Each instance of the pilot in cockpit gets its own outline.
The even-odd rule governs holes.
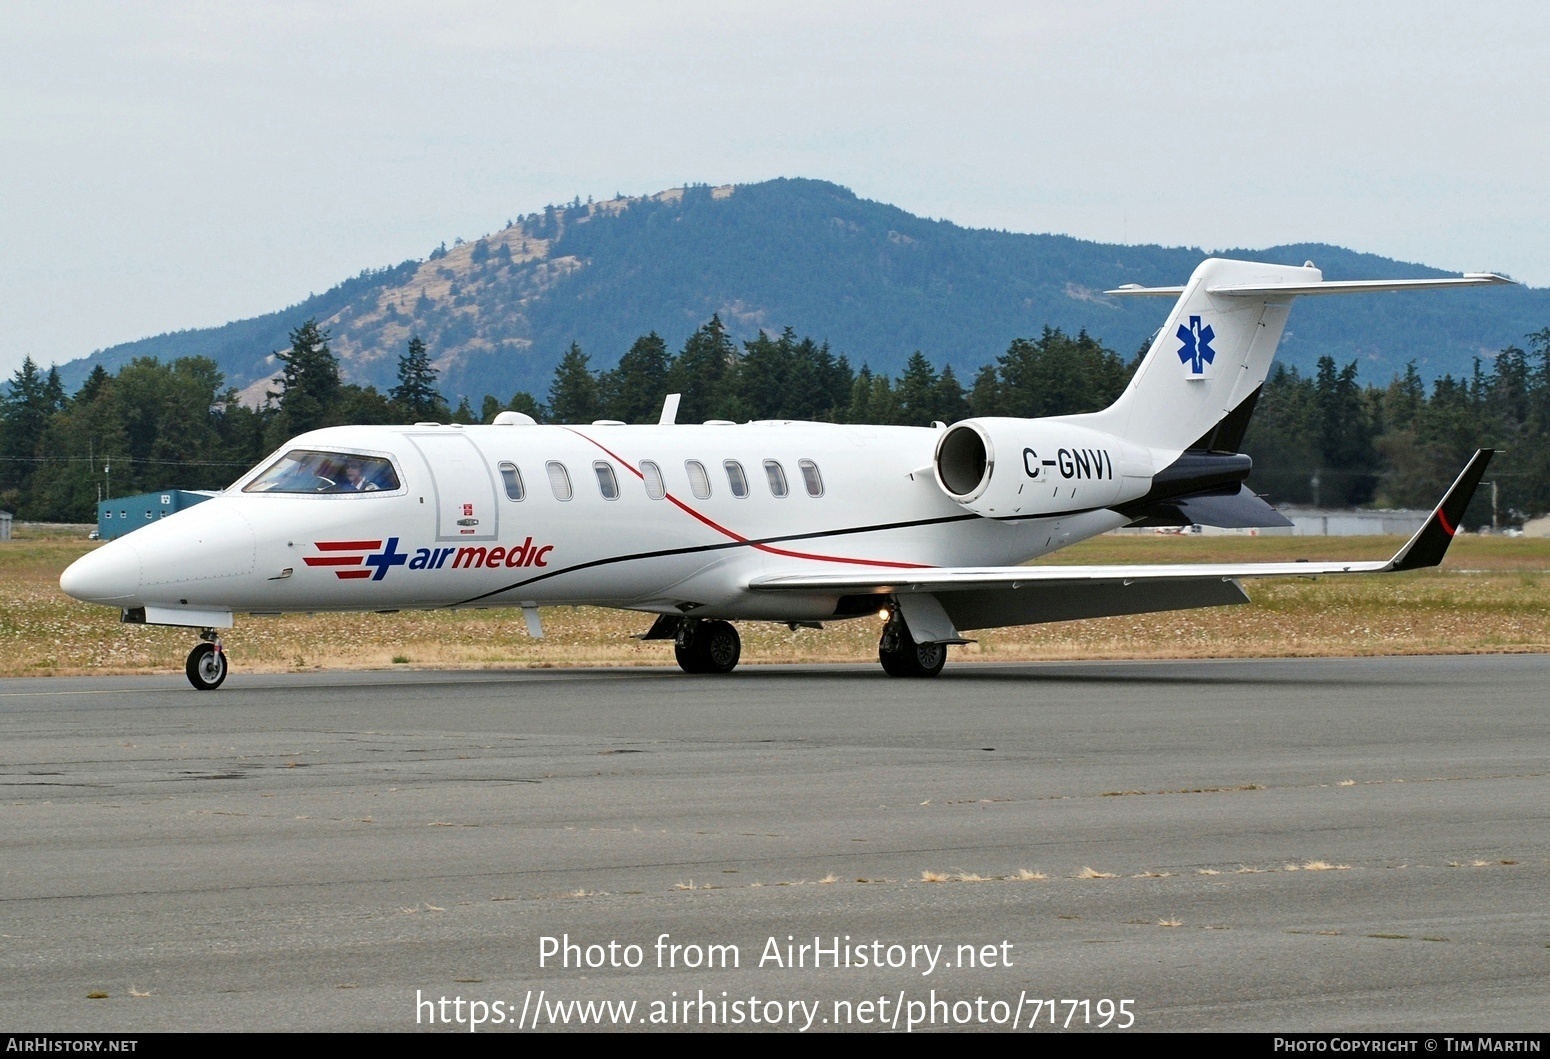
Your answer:
[[[348,459],[345,464],[342,477],[338,487],[341,491],[375,491],[379,489],[379,485],[368,477],[361,459]]]

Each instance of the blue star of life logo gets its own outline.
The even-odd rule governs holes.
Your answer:
[[[1180,324],[1177,330],[1177,336],[1181,342],[1178,354],[1182,364],[1189,365],[1189,374],[1197,376],[1205,376],[1205,366],[1214,363],[1215,352],[1210,345],[1215,336],[1213,328],[1208,324],[1202,325],[1202,318],[1197,315],[1191,315],[1188,326]]]
[[[382,552],[366,556],[364,561],[366,566],[375,568],[372,580],[381,581],[392,567],[405,564],[408,560],[408,553],[397,552],[399,537],[393,537],[388,540],[386,547]]]

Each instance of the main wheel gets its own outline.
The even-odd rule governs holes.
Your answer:
[[[684,672],[694,674],[706,672],[700,646],[693,641],[686,644],[675,644],[675,657],[680,667]]]
[[[706,664],[705,672],[722,674],[729,673],[736,667],[740,658],[740,638],[734,626],[724,621],[709,621],[699,630],[695,640],[702,645]]]
[[[740,639],[735,627],[723,620],[700,622],[694,627],[686,642],[675,644],[675,655],[679,665],[685,672],[699,674],[711,673],[722,674],[732,672],[740,659]]]
[[[947,653],[947,645],[940,643],[917,644],[909,637],[907,632],[901,632],[894,650],[885,649],[881,643],[879,647],[879,660],[885,672],[894,677],[936,677],[944,667]]]
[[[213,644],[206,641],[195,646],[188,656],[185,669],[188,680],[196,690],[215,690],[222,684],[228,674],[228,663],[226,653]]]

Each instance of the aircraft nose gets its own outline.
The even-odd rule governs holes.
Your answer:
[[[60,576],[60,588],[68,595],[80,601],[111,604],[130,599],[139,590],[141,583],[141,566],[138,554],[129,541],[112,541],[75,561]]]

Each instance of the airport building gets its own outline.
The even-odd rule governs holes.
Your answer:
[[[173,489],[167,491],[122,497],[99,502],[97,529],[100,539],[109,540],[119,537],[151,522],[209,499],[214,493]]]

